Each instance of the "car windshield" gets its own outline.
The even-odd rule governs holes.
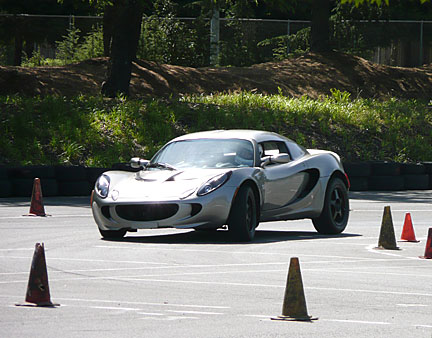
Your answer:
[[[169,144],[165,147],[152,159],[151,164],[163,163],[179,169],[184,168],[225,168],[252,167],[254,164],[254,155],[253,146],[250,141],[238,139],[197,139],[195,140],[188,140],[173,142]],[[158,167],[154,165],[151,167]]]

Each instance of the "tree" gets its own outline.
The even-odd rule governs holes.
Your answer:
[[[322,52],[329,51],[331,48],[329,41],[329,34],[330,5],[330,0],[312,0],[311,5],[311,51],[318,52]]]
[[[141,0],[115,0],[112,10],[114,25],[112,32],[112,39],[110,51],[110,59],[108,69],[107,79],[102,86],[102,94],[109,97],[113,97],[118,94],[129,95],[129,85],[131,76],[132,62],[136,57],[139,36],[141,27],[141,23],[143,12],[143,4]]]

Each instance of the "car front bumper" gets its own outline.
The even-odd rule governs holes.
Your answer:
[[[98,226],[102,230],[136,229],[177,228],[181,229],[202,227],[209,228],[218,228],[223,226],[227,221],[236,187],[225,186],[205,196],[184,199],[157,201],[114,201],[110,198],[103,199],[94,192],[91,206],[94,219]]]

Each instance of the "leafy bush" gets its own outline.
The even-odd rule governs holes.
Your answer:
[[[80,29],[73,27],[67,30],[67,34],[63,36],[63,40],[57,41],[57,55],[55,59],[45,58],[41,55],[39,50],[34,50],[31,56],[24,55],[22,66],[26,67],[49,66],[58,66],[81,61],[96,57],[103,56],[103,35],[102,28],[96,25],[88,34],[83,37],[80,36]]]

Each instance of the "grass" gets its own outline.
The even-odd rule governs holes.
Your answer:
[[[191,132],[214,129],[258,129],[278,132],[309,148],[319,148],[335,151],[346,161],[386,160],[404,162],[432,161],[432,110],[430,104],[413,100],[405,101],[394,99],[384,102],[376,100],[352,99],[348,93],[333,90],[332,95],[315,100],[305,97],[299,99],[289,98],[282,95],[264,95],[248,92],[202,96],[186,96],[176,100],[136,100],[120,98],[110,100],[99,97],[78,96],[72,99],[53,96],[32,98],[17,96],[0,97],[0,164],[12,165],[61,164],[75,164],[106,167],[118,162],[127,162],[133,155],[148,159],[165,143],[174,137]]]

